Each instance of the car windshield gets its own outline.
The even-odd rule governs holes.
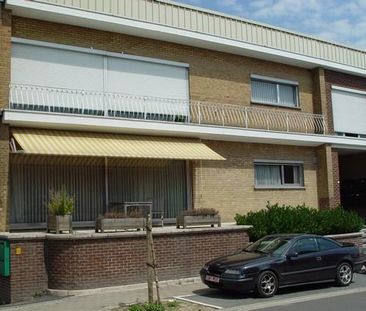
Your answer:
[[[286,237],[278,237],[268,236],[270,237],[265,237],[252,244],[246,248],[245,247],[244,251],[249,252],[255,252],[267,254],[278,255],[282,254],[283,252],[287,247],[290,241],[290,238]]]

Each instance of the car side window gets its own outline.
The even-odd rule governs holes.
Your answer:
[[[298,240],[294,246],[294,251],[300,255],[305,254],[316,252],[320,251],[319,250],[317,243],[315,238],[304,238],[299,240]]]
[[[336,243],[326,239],[320,238],[316,239],[318,240],[319,247],[321,251],[325,251],[335,249],[339,247]]]

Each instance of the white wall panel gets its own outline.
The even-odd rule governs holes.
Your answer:
[[[366,135],[366,95],[340,90],[332,89],[332,102],[334,125],[334,129],[336,132],[347,133],[361,134]]]

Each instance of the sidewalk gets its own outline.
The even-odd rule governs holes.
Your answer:
[[[132,286],[120,287],[118,291],[108,292],[90,293],[85,295],[71,296],[60,298],[47,296],[36,299],[31,303],[12,305],[6,305],[0,306],[0,311],[12,311],[14,310],[21,311],[93,311],[110,310],[120,305],[118,304],[129,304],[137,302],[147,302],[147,286],[142,284],[138,286]],[[196,280],[186,284],[180,285],[169,285],[172,283],[163,283],[160,290],[162,299],[168,299],[176,296],[187,295],[197,290],[206,288],[206,286]]]

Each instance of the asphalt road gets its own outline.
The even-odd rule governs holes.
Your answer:
[[[322,311],[328,311],[330,310],[335,311],[339,310],[356,311],[364,311],[366,308],[366,293],[365,292],[361,293],[351,294],[335,297],[330,298],[326,298],[310,301],[282,306],[273,307],[258,309],[254,310],[269,311],[307,311],[311,310]]]
[[[354,276],[354,282],[349,286],[344,288],[336,287],[334,283],[329,283],[317,284],[281,289],[279,291],[274,297],[268,299],[258,298],[252,294],[244,295],[239,293],[224,292],[213,289],[206,288],[195,290],[191,294],[182,296],[176,298],[211,306],[221,309],[244,310],[242,311],[253,310],[257,310],[269,307],[272,307],[266,310],[283,310],[281,305],[288,305],[291,303],[297,303],[302,301],[312,301],[315,299],[332,298],[336,296],[343,300],[341,301],[348,300],[344,294],[353,294],[363,292],[363,294],[366,298],[366,275],[356,274]],[[271,309],[275,306],[279,306],[278,309]],[[361,310],[366,310],[366,304],[364,304],[364,308]],[[327,310],[338,310],[336,309],[328,308]],[[307,310],[312,310],[310,307],[306,307]],[[292,310],[296,309],[288,309]]]

